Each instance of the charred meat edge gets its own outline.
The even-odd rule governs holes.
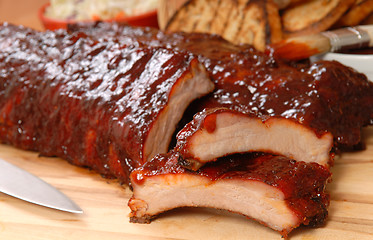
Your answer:
[[[209,109],[195,115],[193,120],[184,127],[177,135],[177,140],[176,151],[181,152],[181,164],[185,167],[193,170],[197,170],[207,162],[214,161],[219,157],[226,156],[230,154],[248,152],[267,152],[282,155],[297,160],[307,162],[314,162],[327,167],[332,160],[331,150],[333,145],[333,137],[330,133],[326,133],[320,136],[312,129],[291,119],[276,117],[260,117],[253,115],[245,114],[232,110],[224,108],[215,108]]]
[[[240,164],[231,168],[226,166],[230,164],[231,159],[223,159],[217,163],[207,164],[197,172],[187,170],[178,164],[178,153],[172,152],[167,154],[158,155],[142,167],[135,170],[131,173],[131,184],[133,188],[133,195],[129,202],[131,222],[142,223],[148,223],[163,212],[180,207],[205,207],[226,210],[249,217],[281,233],[286,236],[291,230],[302,224],[306,225],[315,226],[322,224],[327,216],[327,207],[329,203],[329,196],[325,191],[325,184],[330,181],[330,173],[328,169],[315,163],[298,162],[281,156],[262,155],[263,159],[255,166],[244,168],[240,167],[247,159],[240,160]],[[213,177],[215,172],[222,171]]]

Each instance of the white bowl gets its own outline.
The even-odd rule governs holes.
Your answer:
[[[353,68],[357,71],[363,73],[367,76],[370,81],[373,81],[373,54],[355,54],[335,53],[325,53],[327,54],[322,54],[311,57],[312,62],[320,60],[335,60],[345,65]]]

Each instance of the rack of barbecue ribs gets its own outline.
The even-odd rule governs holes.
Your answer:
[[[0,30],[0,67],[1,71],[0,106],[0,142],[11,144],[23,149],[35,150],[46,156],[57,156],[63,158],[76,165],[89,167],[106,176],[119,178],[123,182],[128,182],[128,175],[132,168],[140,166],[158,153],[167,152],[169,143],[178,122],[190,102],[199,97],[212,91],[214,86],[202,65],[190,54],[162,48],[151,48],[133,45],[123,45],[114,41],[104,43],[88,37],[84,37],[79,33],[70,35],[59,32],[42,33],[21,27],[3,25]]]
[[[330,169],[336,151],[359,146],[361,128],[373,123],[373,86],[364,75],[336,62],[298,63],[284,61],[257,51],[249,46],[235,46],[214,35],[203,34],[165,33],[151,28],[135,28],[122,25],[98,23],[71,26],[68,30],[39,32],[19,26],[4,24],[0,27],[0,142],[21,148],[38,151],[43,155],[61,157],[76,165],[92,168],[104,176],[117,178],[124,183],[130,182],[134,194],[129,202],[132,222],[148,222],[162,212],[184,206],[221,208],[253,218],[286,236],[291,230],[302,224],[316,226],[326,221],[329,197],[324,188],[331,178]]]
[[[293,119],[311,128],[321,135],[329,131],[334,137],[334,149],[342,149],[361,148],[361,128],[371,124],[373,118],[372,91],[372,84],[367,80],[366,76],[336,62],[321,61],[311,64],[301,64],[281,61],[256,50],[250,46],[244,45],[234,45],[215,35],[199,33],[166,33],[150,28],[135,29],[125,25],[98,23],[93,26],[88,24],[71,26],[70,32],[80,32],[92,36],[99,36],[108,40],[113,38],[128,44],[143,44],[155,47],[163,47],[188,51],[197,56],[200,61],[206,68],[215,84],[215,90],[192,107],[189,119],[197,112],[201,111],[205,108],[218,107],[225,107],[249,114],[268,116],[276,116]]]

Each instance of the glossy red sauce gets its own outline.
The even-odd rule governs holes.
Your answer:
[[[117,177],[126,183],[129,171],[144,164],[143,148],[148,134],[159,113],[166,105],[172,88],[176,81],[189,71],[191,62],[196,60],[192,55],[163,48],[152,48],[136,44],[128,45],[114,41],[100,41],[83,33],[67,34],[63,31],[40,33],[26,28],[9,25],[2,25],[0,31],[0,142],[12,144],[23,149],[36,150],[47,156],[59,156],[74,164],[92,168],[104,175]]]
[[[280,116],[301,122],[321,134],[327,131],[332,132],[338,145],[354,145],[360,142],[360,128],[373,122],[373,87],[364,76],[334,62],[319,62],[309,66],[296,66],[259,52],[248,46],[235,46],[216,36],[204,34],[186,34],[182,33],[168,34],[150,28],[134,28],[125,26],[99,24],[93,28],[89,26],[85,28],[70,28],[69,32],[61,31],[40,33],[23,27],[7,26],[0,27],[0,107],[0,130],[1,142],[8,143],[24,149],[38,150],[44,155],[62,157],[75,164],[90,167],[107,176],[119,174],[118,178],[125,181],[129,172],[145,163],[142,152],[147,133],[159,111],[164,105],[173,83],[189,68],[190,62],[197,58],[205,65],[216,85],[215,92],[204,98],[191,108],[193,114],[205,108],[225,107],[256,116]]]
[[[262,154],[263,153],[240,154],[224,157],[213,163],[208,163],[196,172],[186,170],[177,164],[179,160],[178,153],[172,153],[165,155],[159,155],[140,168],[135,170],[131,175],[132,182],[138,184],[144,184],[147,178],[171,174],[188,174],[206,177],[211,181],[217,181],[225,179],[238,179],[244,181],[258,181],[274,187],[280,190],[284,195],[289,207],[295,212],[302,223],[306,225],[317,225],[322,223],[325,219],[327,215],[327,208],[329,204],[329,195],[324,192],[325,185],[331,176],[329,170],[315,163],[297,162],[285,157]]]
[[[208,131],[206,132],[213,133],[215,131],[216,127],[216,118],[217,118],[216,114],[212,114],[210,115],[209,115],[205,118],[204,118],[203,122],[204,120],[204,128]]]
[[[180,153],[184,159],[191,159],[195,156],[189,152],[190,148],[190,139],[193,138],[194,134],[198,132],[198,131],[202,129],[206,129],[208,133],[212,133],[215,131],[217,123],[217,115],[221,113],[225,113],[237,115],[245,115],[239,112],[237,112],[227,108],[209,108],[197,113],[193,116],[193,120],[187,123],[177,134],[176,138],[177,142],[174,150]],[[265,121],[265,118],[260,120]],[[252,117],[258,117],[253,115]]]
[[[373,123],[373,84],[368,81],[366,77],[336,62],[318,62],[311,65],[289,63],[257,51],[249,46],[235,46],[225,41],[216,35],[176,33],[168,34],[152,29],[134,29],[127,26],[101,24],[97,26],[77,27],[72,31],[81,31],[90,35],[100,35],[109,39],[114,38],[126,43],[131,43],[135,42],[155,47],[160,46],[175,49],[186,50],[199,57],[209,72],[216,85],[215,92],[190,107],[189,116],[209,107],[227,107],[245,113],[252,113],[258,116],[279,116],[293,119],[308,126],[316,131],[321,135],[327,131],[331,132],[335,138],[336,145],[340,147],[353,146],[360,143],[361,137],[360,133],[361,127]]]

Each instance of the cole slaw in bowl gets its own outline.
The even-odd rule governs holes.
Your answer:
[[[45,10],[45,16],[50,18],[62,20],[72,20],[76,21],[95,20],[105,20],[129,16],[139,15],[156,9],[158,5],[158,0],[51,0],[49,6]]]
[[[157,14],[158,0],[51,0],[48,4],[44,5],[39,11],[39,17],[46,29],[53,30],[60,28],[66,28],[68,24],[79,22],[106,21],[125,22],[134,26],[145,26],[158,27]]]

